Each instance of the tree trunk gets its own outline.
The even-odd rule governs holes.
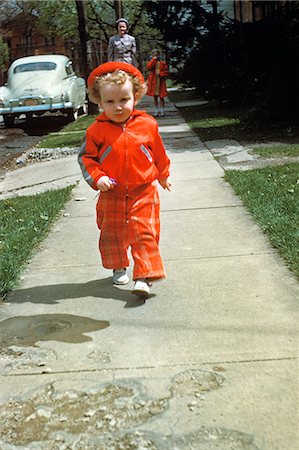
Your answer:
[[[116,20],[123,17],[124,13],[123,9],[123,5],[122,0],[114,0],[113,7],[115,11]]]
[[[83,0],[76,0],[76,5],[78,17],[79,35],[80,39],[82,59],[83,75],[86,81],[90,73],[93,69],[91,61],[91,56],[89,50],[91,47],[89,43],[89,36],[86,22],[85,7]],[[88,98],[88,114],[98,114],[98,106],[93,103],[92,104]]]

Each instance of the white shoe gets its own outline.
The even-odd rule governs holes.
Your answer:
[[[149,284],[144,280],[139,279],[141,280],[136,280],[134,286],[132,293],[138,296],[138,297],[145,298],[143,299],[149,298],[150,293]]]
[[[129,283],[129,277],[126,272],[126,269],[124,268],[125,269],[113,270],[113,284],[120,285],[124,285]]]

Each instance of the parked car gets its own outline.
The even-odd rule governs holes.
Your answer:
[[[75,120],[79,114],[85,112],[86,90],[85,80],[77,76],[73,69],[71,60],[67,56],[51,54],[49,55],[42,55],[25,57],[15,60],[11,65],[8,72],[8,79],[6,84],[0,87],[0,113],[3,117],[4,123],[6,127],[12,127],[16,118],[23,114],[29,119],[34,115],[40,116],[48,112],[55,113],[60,112],[66,115],[70,121]]]

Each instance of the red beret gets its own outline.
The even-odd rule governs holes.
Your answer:
[[[144,78],[141,72],[134,66],[128,63],[124,62],[117,61],[113,61],[102,64],[92,71],[88,78],[87,82],[88,88],[92,87],[94,83],[96,78],[105,75],[105,74],[114,72],[117,70],[122,70],[134,77],[138,77],[141,82],[144,83]]]

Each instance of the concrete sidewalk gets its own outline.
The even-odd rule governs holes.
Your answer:
[[[298,450],[298,284],[228,184],[223,179],[223,171],[210,152],[189,128],[172,104],[167,103],[166,117],[159,119],[160,130],[172,162],[172,193],[161,191],[162,221],[161,250],[169,278],[153,286],[153,296],[142,305],[131,293],[132,283],[123,287],[112,286],[111,272],[102,268],[97,249],[98,232],[95,222],[96,193],[81,180],[58,222],[28,266],[21,284],[0,307],[0,392],[0,449],[134,449],[184,450],[188,449],[219,450]],[[34,168],[42,177],[58,175],[63,164],[73,182],[81,176],[74,156]],[[152,104],[145,101],[143,105],[152,113]],[[1,189],[7,190],[9,175]]]

